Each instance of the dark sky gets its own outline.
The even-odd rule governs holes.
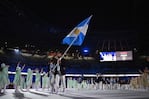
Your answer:
[[[101,0],[89,1],[85,0],[82,2],[78,0],[75,1],[71,0],[67,0],[67,2],[63,0],[55,0],[54,2],[50,0],[1,0],[0,3],[0,42],[6,41],[11,42],[13,46],[13,44],[19,44],[32,43],[38,46],[44,47],[57,46],[61,45],[61,40],[79,23],[83,20],[88,17],[92,14],[93,16],[90,22],[88,30],[83,46],[93,46],[91,47],[101,46],[105,40],[112,42],[112,41],[116,40],[117,42],[122,41],[126,41],[130,47],[136,47],[141,50],[149,50],[146,46],[146,42],[149,41],[147,34],[149,30],[148,28],[149,24],[148,11],[148,6],[146,1],[140,0]]]

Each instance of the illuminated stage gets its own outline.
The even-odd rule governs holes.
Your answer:
[[[14,93],[14,89],[8,89],[6,94],[1,95],[0,98],[1,99],[149,99],[149,91],[141,90],[80,90],[68,89],[67,88],[65,92],[58,92],[58,94],[50,94],[50,92],[45,90],[46,91],[38,91],[38,92],[33,89],[31,89],[31,92],[24,92],[18,93]]]

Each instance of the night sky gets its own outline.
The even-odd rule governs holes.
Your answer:
[[[53,2],[50,0],[21,0],[0,0],[0,41],[1,43],[5,41],[11,42],[10,46],[11,45],[16,45],[30,43],[40,47],[50,48],[52,46],[56,47],[61,45],[61,40],[79,23],[83,20],[91,15],[93,15],[92,19],[91,19],[86,37],[84,41],[83,46],[89,46],[93,47],[102,46],[104,40],[108,40],[112,43],[113,40],[120,41],[127,41],[128,45],[132,47],[136,48],[141,51],[148,50],[149,48],[147,42],[149,41],[147,35],[149,31],[148,26],[149,28],[149,17],[147,13],[149,8],[146,1],[140,0],[97,0],[90,2],[86,0],[82,3],[79,1],[68,0],[66,2],[59,0]]]

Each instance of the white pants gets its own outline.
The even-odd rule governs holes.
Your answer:
[[[53,93],[55,90],[55,76],[52,72],[50,75],[50,82],[51,92]]]
[[[56,87],[56,91],[58,91],[60,82],[60,75],[58,74],[56,74],[56,80],[55,78]]]
[[[61,83],[61,88],[63,88],[63,91],[66,87],[66,83],[65,78],[66,80],[65,75],[61,75],[60,77]]]

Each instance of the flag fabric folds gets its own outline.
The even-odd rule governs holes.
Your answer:
[[[63,39],[62,44],[65,44],[70,45],[70,44],[79,46],[82,45],[83,42],[86,35],[86,34],[90,20],[92,16],[91,14],[91,16],[87,18],[84,20],[73,29],[67,36]]]

